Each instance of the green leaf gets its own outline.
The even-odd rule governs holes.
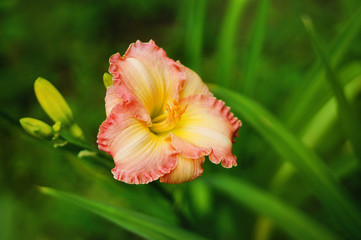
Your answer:
[[[253,80],[255,79],[256,67],[258,64],[262,49],[266,27],[266,20],[268,12],[269,6],[269,0],[260,0],[258,8],[256,15],[254,24],[252,28],[251,39],[248,53],[245,58],[245,66],[243,69],[244,73],[243,84],[238,85],[240,88],[242,85],[242,91],[247,95],[252,95],[257,82]]]
[[[345,131],[346,135],[351,141],[356,156],[361,160],[361,122],[359,117],[356,111],[352,107],[347,100],[339,81],[337,76],[323,51],[320,47],[320,44],[315,32],[312,22],[310,18],[305,16],[302,20],[307,31],[308,35],[316,53],[323,63],[326,69],[327,74],[326,78],[334,94],[338,104],[338,112],[341,125]]]
[[[361,216],[359,210],[352,202],[338,181],[334,177],[327,166],[324,163],[313,151],[305,146],[301,141],[296,138],[271,114],[255,102],[239,94],[221,87],[209,84],[209,87],[213,93],[226,101],[230,105],[233,110],[244,118],[244,124],[251,124],[273,147],[284,159],[292,163],[299,173],[313,188],[316,195],[324,205],[328,211],[342,227],[353,236],[357,236],[361,227]]]
[[[111,221],[117,225],[127,230],[145,238],[158,240],[165,239],[180,239],[178,240],[191,239],[200,240],[204,238],[198,236],[193,233],[187,231],[147,215],[130,210],[91,200],[68,193],[45,187],[39,187],[40,191],[45,194],[53,197],[73,203],[102,217]]]
[[[185,51],[187,62],[187,66],[194,70],[199,74],[201,69],[202,51],[204,22],[205,18],[206,6],[206,0],[187,0],[187,12],[188,10],[187,19],[187,24],[185,37],[186,37],[185,41],[186,45]]]
[[[303,123],[306,125],[305,130],[301,138],[303,143],[312,148],[314,148],[320,141],[322,136],[324,136],[326,132],[330,131],[336,122],[337,118],[337,107],[335,98],[331,98],[317,113],[308,123]],[[288,181],[295,174],[295,169],[291,163],[287,161],[283,163],[274,176],[271,181],[270,187],[270,191],[275,194],[281,194],[285,188]],[[256,235],[255,239],[260,240],[268,239],[273,229],[273,224],[269,218],[262,216],[258,220],[256,226]],[[340,178],[341,174],[346,175],[358,167],[356,159],[347,159],[341,161],[337,166],[332,168],[332,171],[336,177]],[[361,76],[357,76],[344,87],[346,96],[350,100],[354,99],[357,94],[361,92]],[[299,202],[301,202],[311,195],[310,191],[304,189],[303,194],[298,194],[301,196]]]
[[[290,186],[285,186],[286,183],[294,173],[295,171],[294,167],[288,162],[284,162],[284,163],[277,173],[275,177],[273,178],[270,191],[274,194],[280,195],[283,188],[289,190],[293,188]],[[357,171],[360,167],[357,160],[353,156],[351,157],[342,158],[342,160],[332,164],[330,166],[331,169],[336,178],[342,179],[348,176],[355,171]],[[272,233],[275,226],[274,221],[265,215],[260,215],[256,222],[255,229],[255,240],[264,240],[269,239]],[[305,186],[304,188],[295,195],[295,199],[292,201],[294,205],[298,206],[303,203],[312,196],[312,187]]]
[[[332,130],[332,128],[336,122],[337,118],[337,106],[335,98],[331,98],[310,120],[309,122],[304,123],[306,127],[304,132],[301,137],[303,143],[312,148],[314,148],[320,142],[322,138],[328,131]],[[275,193],[279,193],[283,189],[284,185],[293,174],[295,170],[292,165],[288,162],[284,162],[283,164],[277,172],[271,182],[271,191]],[[355,78],[351,81],[345,86],[345,92],[348,99],[351,100],[355,98],[357,94],[361,92],[361,75]]]
[[[237,39],[236,35],[239,28],[239,20],[242,14],[248,0],[230,0],[222,23],[220,36],[219,38],[217,58],[218,58],[219,69],[216,81],[216,83],[225,86],[230,86],[235,59],[236,59],[235,42]]]
[[[317,145],[324,134],[336,123],[337,119],[337,104],[335,98],[331,98],[311,119],[311,120],[306,126],[305,132],[302,136],[302,141],[309,146],[313,147]],[[347,97],[348,101],[352,101],[361,91],[361,75],[355,78],[346,85],[344,89],[346,97]]]
[[[320,99],[324,93],[324,67],[321,61],[317,61],[307,76],[305,76],[303,83],[298,87],[296,92],[291,97],[284,109],[282,118],[286,120],[288,126],[293,130],[302,129],[303,121],[318,111],[319,107],[314,100],[316,99]],[[360,7],[343,31],[336,39],[328,52],[327,56],[330,61],[332,66],[337,66],[350,45],[358,35],[361,25],[361,9]]]
[[[314,221],[307,216],[303,214],[298,210],[287,205],[280,200],[265,192],[238,178],[228,176],[217,175],[208,177],[207,179],[211,184],[231,198],[232,198],[239,203],[246,206],[259,214],[263,214],[269,217],[277,223],[280,227],[294,238],[302,240],[305,239],[311,240],[312,239],[316,240],[323,239],[340,239],[337,235],[324,227],[319,223]]]

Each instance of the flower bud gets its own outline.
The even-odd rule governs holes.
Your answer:
[[[84,140],[84,136],[83,132],[80,127],[76,124],[75,123],[71,125],[69,129],[72,136],[78,139],[80,139]]]
[[[52,127],[45,123],[39,120],[32,118],[21,118],[20,121],[20,123],[24,130],[29,134],[37,138],[50,140],[54,135],[54,132]]]
[[[66,146],[68,143],[68,141],[60,139],[58,139],[54,140],[54,142],[53,147],[56,148],[60,148]]]
[[[70,108],[65,100],[59,91],[48,81],[43,78],[39,77],[35,82],[34,87],[35,93],[38,100],[40,104],[43,109],[51,119],[55,122],[59,121],[65,126],[71,125],[73,122],[73,117],[72,112]]]
[[[112,75],[108,73],[104,73],[103,77],[103,81],[104,85],[106,88],[113,85]]]
[[[60,135],[60,131],[62,126],[61,127],[61,122],[59,121],[55,123],[52,127],[54,131],[54,135],[52,139],[53,140],[54,140],[58,139]]]
[[[96,152],[91,151],[87,150],[83,150],[79,152],[77,156],[79,158],[85,158],[89,157],[91,158],[96,157],[97,153],[96,155]]]
[[[55,132],[60,132],[62,125],[61,127],[61,122],[59,121],[57,122],[52,126]]]

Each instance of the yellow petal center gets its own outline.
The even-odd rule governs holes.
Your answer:
[[[187,105],[186,106],[182,108],[176,100],[173,100],[173,104],[172,105],[166,104],[165,109],[163,113],[157,116],[152,119],[152,125],[150,128],[151,131],[156,134],[162,134],[167,133],[173,129],[176,125],[176,124],[181,118],[182,114],[186,111]]]

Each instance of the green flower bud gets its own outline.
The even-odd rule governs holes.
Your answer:
[[[54,132],[55,131],[56,132],[60,132],[61,128],[61,122],[59,121],[57,122],[53,125]]]
[[[20,121],[20,123],[24,130],[29,134],[37,138],[50,140],[54,136],[54,132],[52,127],[45,123],[39,120],[32,118],[21,118]]]
[[[70,108],[65,100],[59,91],[48,81],[43,78],[39,77],[35,82],[34,87],[35,93],[38,100],[42,108],[53,121],[56,122],[60,121],[64,126],[70,126],[73,122],[73,117],[72,112]]]
[[[53,140],[54,140],[58,139],[60,135],[60,131],[62,126],[61,127],[61,122],[59,121],[55,123],[52,127],[54,131],[54,135],[52,139]]]
[[[103,77],[103,81],[104,85],[106,88],[113,85],[112,75],[108,73],[104,73]]]
[[[84,140],[84,136],[83,132],[80,127],[76,124],[74,123],[69,129],[72,136],[78,139],[80,139]]]
[[[96,152],[91,151],[87,150],[83,150],[78,153],[78,158],[84,158],[91,157],[89,158],[96,157],[97,153],[96,155]]]
[[[56,148],[60,148],[66,146],[68,143],[68,141],[60,139],[58,139],[54,140],[54,142],[53,147]]]

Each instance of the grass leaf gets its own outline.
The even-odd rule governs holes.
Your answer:
[[[239,20],[245,7],[248,0],[229,0],[228,6],[225,14],[221,28],[221,32],[219,38],[218,47],[218,51],[217,55],[219,67],[216,83],[225,86],[231,86],[232,75],[235,59],[236,59],[235,42],[237,39],[236,35],[239,28]]]
[[[335,98],[331,98],[317,113],[314,117],[310,119],[309,123],[305,123],[306,129],[301,138],[303,143],[312,148],[316,146],[327,131],[331,130],[337,119],[337,107]],[[288,180],[294,175],[295,169],[290,162],[283,162],[283,163],[276,173],[271,181],[270,188],[271,192],[278,195],[282,193]],[[263,240],[268,239],[273,229],[273,224],[269,218],[261,215],[257,221],[255,235],[255,240]],[[351,159],[350,161],[341,161],[337,167],[332,168],[332,171],[336,177],[340,176],[344,176],[353,172],[351,171],[359,167],[356,160]],[[361,92],[361,74],[347,84],[344,89],[347,98],[353,100],[357,94]],[[304,196],[303,200],[310,196],[309,191]]]
[[[84,198],[68,193],[45,187],[39,187],[40,191],[45,194],[75,204],[100,216],[111,221],[117,225],[128,230],[129,231],[148,239],[177,239],[181,240],[186,239],[196,239],[198,240],[205,239],[190,232],[171,225],[152,217],[127,209],[117,207]]]
[[[248,95],[252,95],[253,92],[256,85],[256,81],[254,81],[256,71],[255,71],[261,54],[264,38],[266,27],[266,20],[268,12],[269,6],[269,0],[260,0],[259,4],[255,19],[254,26],[253,24],[252,30],[249,49],[248,53],[245,58],[245,66],[243,69],[244,72],[243,83],[238,85],[239,87],[242,86],[242,90],[244,94]]]
[[[186,32],[185,36],[186,38],[185,40],[186,46],[185,50],[187,62],[187,66],[195,71],[200,75],[202,57],[203,39],[203,32],[205,16],[206,9],[206,5],[207,1],[205,0],[189,0],[187,3],[187,9],[188,11]]]
[[[284,109],[282,118],[286,120],[287,125],[293,130],[301,129],[303,124],[304,120],[313,115],[319,109],[314,100],[316,99],[320,99],[324,91],[324,71],[324,67],[321,61],[317,61],[311,71],[304,79],[303,83],[291,97]],[[359,8],[344,30],[336,39],[328,52],[327,56],[333,66],[337,66],[350,45],[351,42],[354,41],[361,27],[361,8]]]
[[[357,113],[348,102],[341,86],[338,78],[322,49],[320,48],[320,44],[315,32],[311,19],[308,17],[302,17],[302,20],[306,29],[315,51],[322,62],[326,68],[327,76],[326,78],[334,94],[338,104],[338,112],[340,121],[346,135],[350,140],[353,146],[354,151],[359,160],[361,160],[361,122],[359,117]]]
[[[311,148],[315,148],[316,145],[320,142],[322,138],[328,131],[333,131],[332,126],[333,127],[337,120],[337,104],[335,98],[331,98],[315,115],[308,123],[304,123],[306,127],[304,132],[301,137],[303,143]],[[295,169],[293,167],[289,162],[284,162],[276,174],[271,182],[271,191],[275,193],[279,193],[282,189],[284,185],[293,174]],[[355,78],[344,87],[347,98],[351,100],[355,98],[357,94],[361,93],[361,75]]]
[[[316,195],[326,208],[331,216],[353,236],[357,236],[361,227],[361,216],[359,210],[352,202],[338,181],[334,177],[327,166],[323,162],[313,151],[305,146],[301,141],[296,138],[271,114],[255,102],[245,97],[230,90],[211,84],[209,86],[212,92],[227,102],[231,107],[233,111],[242,116],[245,124],[251,124],[273,147],[284,159],[291,162],[297,170],[300,175],[312,186]]]
[[[293,238],[302,240],[305,239],[313,240],[324,239],[340,239],[335,234],[299,211],[287,205],[280,200],[265,192],[247,183],[241,179],[228,176],[216,175],[206,179],[211,183],[211,184],[231,198],[232,198],[239,203],[246,206],[259,214],[263,214],[269,217],[273,220],[285,231],[290,234]]]

